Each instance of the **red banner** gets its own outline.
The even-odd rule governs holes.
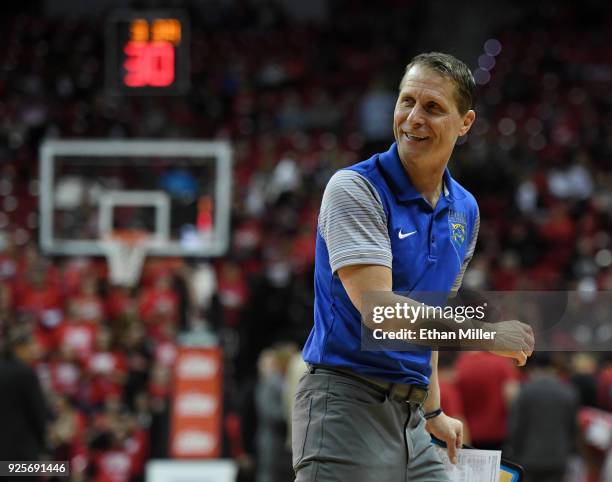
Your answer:
[[[173,458],[219,458],[221,451],[222,395],[222,358],[220,348],[180,348],[176,361],[174,372],[174,387],[172,404],[170,453]]]

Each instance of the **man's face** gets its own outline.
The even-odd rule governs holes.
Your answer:
[[[404,77],[401,90],[395,106],[393,128],[400,158],[405,166],[412,164],[422,167],[429,166],[433,167],[445,166],[451,154],[458,137],[467,133],[475,118],[474,110],[469,110],[464,116],[459,113],[454,96],[456,87],[453,81],[426,67],[415,64]]]

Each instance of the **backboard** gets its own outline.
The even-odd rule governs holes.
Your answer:
[[[47,140],[40,147],[40,246],[45,253],[55,255],[104,255],[101,243],[109,232],[125,229],[136,229],[145,231],[157,241],[148,248],[147,255],[158,256],[192,256],[211,257],[223,255],[228,247],[231,198],[231,175],[232,153],[229,143],[221,141],[171,140]]]

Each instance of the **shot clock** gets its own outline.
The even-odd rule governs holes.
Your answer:
[[[106,42],[106,86],[108,91],[115,94],[156,94],[167,95],[185,93],[189,87],[189,28],[187,17],[183,12],[175,10],[155,11],[129,11],[123,10],[112,13],[107,21]]]

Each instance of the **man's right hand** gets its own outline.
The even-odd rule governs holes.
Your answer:
[[[525,366],[528,357],[532,355],[534,349],[535,341],[533,330],[530,326],[517,320],[511,320],[507,321],[503,321],[490,326],[495,326],[495,341],[493,347],[490,352],[500,356],[511,358],[517,360],[517,366]]]

